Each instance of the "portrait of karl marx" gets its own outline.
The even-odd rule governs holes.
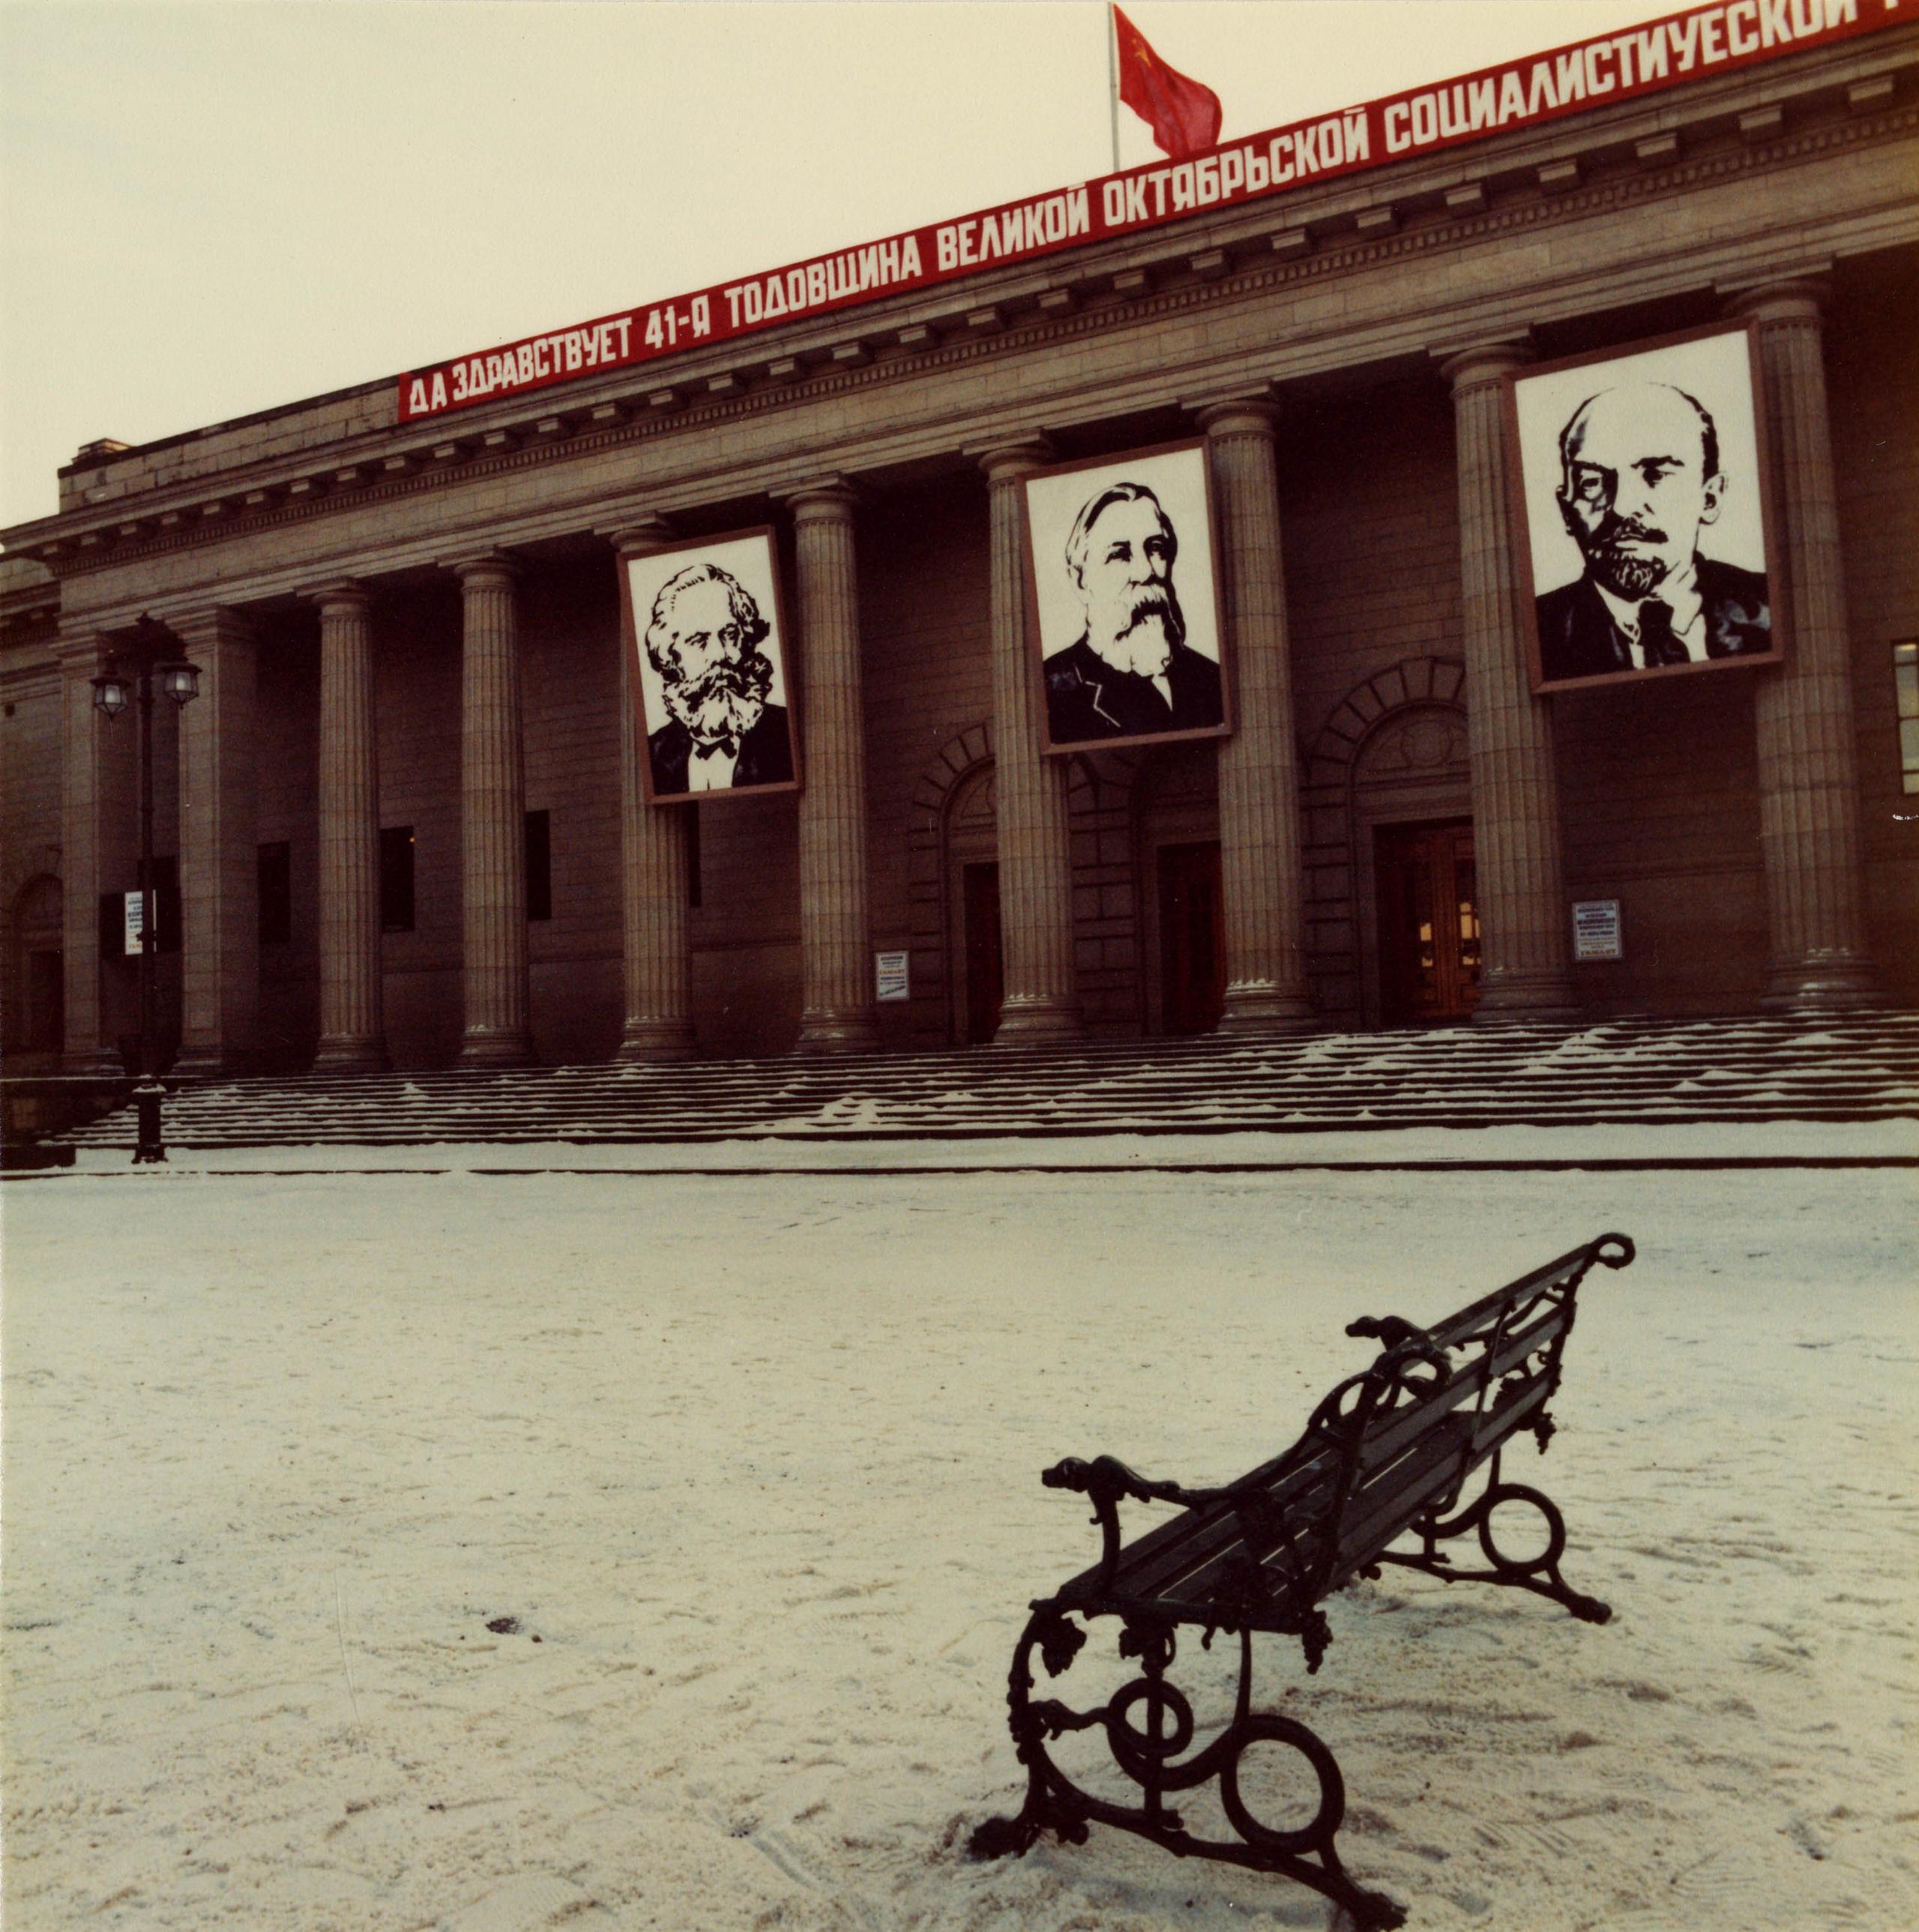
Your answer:
[[[1701,533],[1717,520],[1728,492],[1713,417],[1692,394],[1669,384],[1642,380],[1601,391],[1582,402],[1560,432],[1557,508],[1585,563],[1582,575],[1536,599],[1542,680],[1575,678],[1769,652],[1773,643],[1765,576],[1701,553]]]
[[[791,782],[793,771],[787,710],[767,700],[776,668],[760,647],[770,628],[753,597],[731,572],[712,562],[701,562],[681,569],[660,586],[642,640],[647,658],[659,677],[667,722],[648,736],[647,747],[655,796],[727,790]]]
[[[1085,610],[1085,626],[1077,641],[1043,660],[1050,739],[1056,744],[1131,738],[1219,726],[1224,718],[1219,664],[1186,644],[1187,627],[1173,577],[1179,548],[1177,535],[1153,490],[1142,483],[1119,480],[1102,487],[1080,510],[1065,545],[1065,565]]]

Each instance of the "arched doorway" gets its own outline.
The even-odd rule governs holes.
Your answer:
[[[1147,913],[1144,945],[1149,1030],[1171,1036],[1204,1034],[1215,1030],[1224,1010],[1226,970],[1215,748],[1210,745],[1158,747],[1137,781],[1141,904]]]
[[[56,1055],[62,1047],[64,1032],[64,942],[62,928],[63,890],[59,878],[43,873],[29,880],[16,897],[11,922],[14,1010],[9,1016],[14,1050],[23,1055]]]
[[[1353,764],[1350,808],[1353,876],[1361,933],[1370,941],[1365,949],[1365,1006],[1369,1024],[1445,1024],[1469,1018],[1478,999],[1480,942],[1464,714],[1456,704],[1429,703],[1406,706],[1380,721],[1362,742]]]
[[[943,850],[947,907],[947,978],[951,998],[950,1037],[965,1044],[983,1044],[994,1037],[1004,992],[1004,972],[997,842],[997,810],[994,766],[987,763],[975,767],[953,789],[945,815]]]

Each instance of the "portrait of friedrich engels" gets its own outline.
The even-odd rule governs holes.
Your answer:
[[[1187,626],[1174,581],[1179,537],[1156,493],[1142,482],[1122,480],[1107,483],[1083,504],[1065,544],[1065,563],[1084,611],[1084,626],[1074,643],[1043,660],[1050,736],[1056,745],[1131,738],[1218,727],[1224,719],[1219,664],[1186,644]]]

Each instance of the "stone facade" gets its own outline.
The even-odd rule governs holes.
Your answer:
[[[1185,926],[1213,906],[1225,1024],[1237,1030],[1378,1024],[1395,1013],[1380,855],[1396,827],[1470,822],[1483,964],[1479,1018],[1740,1010],[1919,998],[1919,805],[1902,793],[1890,646],[1919,634],[1919,380],[1906,320],[1919,306],[1919,34],[1896,30],[1478,143],[407,427],[387,381],[131,451],[94,445],[63,472],[59,514],[8,532],[0,584],[0,890],[9,1059],[82,1070],[110,1062],[137,1021],[132,964],[102,954],[100,897],[134,884],[132,729],[92,712],[89,680],[142,611],[171,624],[207,670],[203,698],[158,733],[158,849],[179,870],[182,950],[161,960],[163,1028],[186,1071],[908,1048],[966,1038],[996,906],[1002,1039],[1137,1034],[1194,1024]],[[1638,342],[1742,314],[1758,320],[1794,645],[1785,665],[1539,698],[1527,689],[1496,378],[1508,367]],[[1233,739],[1057,760],[1039,751],[1021,583],[1017,478],[1033,464],[1205,435],[1212,468],[1240,709]],[[650,807],[635,789],[615,573],[620,550],[768,523],[780,531],[806,784],[795,794]],[[1625,957],[1575,962],[1569,905],[1619,900]],[[527,903],[527,814],[545,814],[551,904]],[[874,1004],[872,953],[910,953],[911,998]],[[262,924],[257,885],[284,862],[287,925]],[[381,885],[410,854],[410,905]]]

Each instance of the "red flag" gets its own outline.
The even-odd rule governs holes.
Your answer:
[[[1120,100],[1146,122],[1160,149],[1174,160],[1182,160],[1217,146],[1222,123],[1220,99],[1210,89],[1173,70],[1158,56],[1117,4],[1113,6]]]

